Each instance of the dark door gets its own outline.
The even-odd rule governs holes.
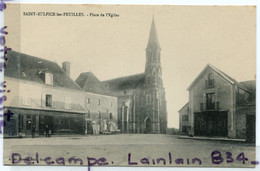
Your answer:
[[[87,134],[93,134],[93,131],[92,124],[93,123],[89,122],[87,124]]]
[[[31,135],[32,123],[33,125],[32,121],[33,123],[32,119],[32,115],[26,115],[26,119],[25,117],[26,123],[26,130],[25,134],[27,135]]]
[[[207,129],[206,124],[206,122],[205,113],[201,112],[202,113],[194,113],[194,134],[197,136],[206,136]]]
[[[47,124],[49,128],[49,129],[52,135],[55,131],[54,128],[53,120],[54,122],[54,117],[50,116],[46,116],[44,117],[45,123],[45,127],[44,127],[45,129]]]
[[[214,130],[214,134],[217,136],[226,136],[228,135],[227,122],[227,112],[216,112],[215,114],[214,121],[215,119]]]
[[[146,121],[145,125],[146,127],[146,133],[151,133],[151,122],[150,118],[147,118]]]
[[[256,130],[255,124],[256,120],[255,122],[255,115],[247,115],[246,118],[246,141],[251,143],[255,143],[255,128]]]
[[[195,116],[194,121],[195,135],[200,136],[227,136],[228,132],[227,125],[227,112],[211,111],[206,111],[208,112],[195,113],[194,116]]]

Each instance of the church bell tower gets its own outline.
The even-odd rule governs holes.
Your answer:
[[[145,76],[144,83],[143,87],[144,87],[143,91],[145,102],[145,107],[144,111],[145,115],[144,120],[144,127],[146,133],[166,133],[167,125],[167,113],[166,108],[165,91],[163,85],[162,79],[161,56],[161,48],[159,44],[155,23],[153,18],[151,26],[150,31],[148,42],[146,49],[146,57]],[[151,131],[148,131],[150,127]]]

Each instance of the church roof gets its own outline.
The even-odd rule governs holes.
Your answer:
[[[46,72],[51,73],[53,76],[53,87],[59,87],[77,90],[82,90],[62,69],[57,63],[44,59],[32,56],[18,52],[14,51],[8,51],[7,56],[8,60],[6,62],[6,67],[4,72],[4,76],[23,80],[30,81],[42,84],[45,84],[45,80],[42,74]]]
[[[112,95],[108,90],[106,86],[91,72],[84,72],[86,73],[81,73],[78,77],[75,82],[84,90],[87,92],[90,92],[99,94],[108,95]]]
[[[154,18],[153,18],[150,30],[150,33],[148,42],[146,50],[147,49],[161,49],[159,43],[156,29],[155,25]]]
[[[122,90],[133,89],[138,88],[136,87],[144,82],[144,78],[145,74],[143,72],[142,74],[138,74],[124,77],[122,77],[110,80],[103,81],[104,85],[106,85],[110,90],[115,91]]]

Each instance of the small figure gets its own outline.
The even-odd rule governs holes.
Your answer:
[[[35,136],[35,124],[33,124],[32,129],[32,138],[36,137]]]
[[[50,130],[48,125],[47,123],[45,128],[46,136],[47,137],[51,138],[50,137]]]

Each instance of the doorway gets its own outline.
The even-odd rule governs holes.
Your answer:
[[[149,117],[145,120],[145,133],[149,134],[149,132],[150,134],[152,130],[151,119]]]
[[[255,115],[246,115],[246,141],[251,143],[255,143],[255,134],[256,124],[255,126],[256,120]]]
[[[223,111],[210,111],[206,112],[194,113],[195,119],[194,117],[194,121],[195,135],[200,136],[217,136],[226,137],[228,134],[228,127],[227,129],[228,120],[227,116],[228,116],[227,112]]]

